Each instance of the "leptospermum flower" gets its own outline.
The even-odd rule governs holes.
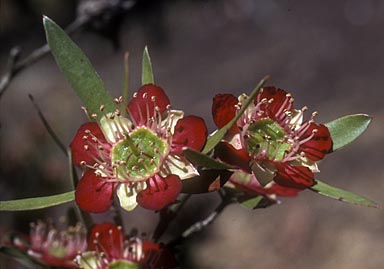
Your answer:
[[[172,253],[167,249],[153,242],[136,237],[130,237],[125,240],[120,228],[109,222],[101,224],[97,224],[92,227],[88,240],[89,247],[87,251],[79,254],[76,259],[77,264],[84,269],[142,269],[161,268],[166,269],[175,268],[176,264],[176,261]]]
[[[169,99],[161,88],[152,84],[148,84],[141,87],[129,103],[126,109],[130,117],[123,117],[119,111],[104,115],[98,123],[92,122],[83,124],[78,131],[71,144],[73,163],[84,167],[84,173],[76,189],[75,195],[77,204],[85,211],[97,213],[107,211],[112,202],[114,190],[116,189],[122,207],[127,210],[132,210],[139,204],[146,209],[158,210],[174,202],[182,187],[181,180],[198,175],[197,169],[183,156],[183,149],[188,148],[200,151],[206,143],[207,130],[204,120],[196,116],[184,116],[182,111],[171,109]]]
[[[86,232],[82,225],[78,224],[75,226],[71,226],[66,230],[58,231],[53,224],[40,221],[31,224],[29,242],[25,242],[15,237],[13,244],[22,250],[27,252],[28,255],[51,266],[56,266],[62,268],[78,268],[74,262],[75,257],[77,256],[79,252],[85,251],[87,247]]]
[[[237,166],[242,169],[235,172],[229,181],[228,186],[234,187],[249,193],[260,194],[272,199],[277,195],[282,196],[295,196],[298,192],[314,185],[314,173],[319,171],[316,163],[332,150],[332,142],[329,131],[325,125],[314,123],[315,112],[308,121],[303,121],[303,114],[307,107],[298,110],[293,108],[293,99],[290,94],[283,90],[272,87],[263,87],[245,112],[231,128],[224,139],[215,150],[215,154],[223,161]],[[212,110],[214,121],[219,128],[227,124],[241,109],[248,97],[245,93],[238,98],[230,94],[217,94],[213,100]]]

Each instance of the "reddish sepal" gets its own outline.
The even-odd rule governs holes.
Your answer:
[[[221,142],[216,146],[215,151],[215,156],[219,158],[222,161],[228,164],[236,166],[249,173],[251,172],[251,169],[249,165],[250,158],[246,150],[242,148],[240,149],[236,149],[230,144],[226,142]]]
[[[269,184],[268,187],[263,187],[257,180],[254,175],[248,174],[248,180],[245,180],[237,175],[237,173],[234,173],[229,181],[236,186],[236,189],[240,190],[249,195],[262,195],[269,199],[270,195],[274,195],[288,197],[297,196],[299,189],[290,188],[279,185],[275,183]]]

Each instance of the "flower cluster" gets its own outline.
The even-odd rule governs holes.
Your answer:
[[[167,249],[159,245],[148,240],[144,240],[138,237],[131,237],[125,239],[120,227],[118,227],[111,223],[106,223],[94,225],[91,230],[88,240],[88,251],[82,253],[77,256],[76,262],[81,268],[88,269],[150,269],[159,268],[170,269],[176,267],[176,262],[172,253]]]
[[[75,226],[70,226],[65,230],[59,231],[52,223],[40,221],[35,222],[37,223],[31,223],[31,227],[30,231],[29,240],[24,241],[20,237],[16,237],[12,242],[14,246],[24,251],[30,256],[48,265],[53,266],[69,268],[75,268],[77,267],[74,261],[79,252],[85,251],[87,247],[86,236],[86,232],[84,228],[80,223]]]
[[[238,120],[231,128],[225,138],[217,147],[215,151],[216,156],[223,161],[241,168],[234,173],[227,185],[251,193],[265,196],[270,199],[275,199],[276,195],[283,196],[294,196],[300,191],[315,185],[314,173],[319,171],[316,162],[324,158],[332,149],[332,141],[329,131],[325,125],[314,123],[315,112],[308,121],[303,121],[303,113],[308,108],[294,109],[292,95],[283,90],[272,87],[263,87]],[[237,98],[230,94],[218,94],[213,98],[212,111],[214,121],[219,128],[227,124],[241,109],[249,97],[244,94]]]
[[[84,173],[76,189],[76,201],[82,210],[97,213],[106,211],[111,205],[115,188],[123,209],[132,210],[138,204],[147,209],[158,210],[174,202],[182,187],[181,180],[198,175],[198,170],[183,156],[183,149],[188,148],[200,151],[206,142],[207,130],[204,120],[196,116],[185,116],[182,111],[171,109],[169,99],[161,88],[152,84],[148,84],[141,87],[126,107],[126,111],[130,118],[124,117],[120,111],[104,115],[99,122],[90,122],[82,125],[75,136],[71,144],[73,163],[84,167]],[[103,112],[104,106],[99,109]]]
[[[74,180],[75,190],[63,194],[10,201],[0,201],[0,211],[29,210],[48,207],[75,200],[78,220],[83,221],[85,228],[79,224],[60,231],[50,222],[39,221],[31,224],[30,236],[25,240],[18,237],[0,244],[0,252],[51,268],[111,269],[172,269],[178,266],[174,252],[188,238],[211,224],[226,206],[235,201],[254,209],[271,205],[277,202],[280,196],[295,196],[305,188],[340,201],[378,208],[378,204],[363,197],[334,187],[315,179],[315,173],[319,172],[317,163],[328,154],[350,143],[364,132],[372,119],[367,115],[360,114],[343,117],[324,125],[315,122],[316,111],[307,119],[303,118],[306,107],[299,109],[294,107],[294,100],[289,92],[275,87],[263,87],[267,77],[262,80],[250,96],[243,94],[238,97],[231,94],[218,94],[213,98],[212,109],[213,120],[218,129],[208,137],[207,127],[203,119],[197,116],[184,116],[184,111],[172,109],[168,97],[162,88],[153,84],[154,79],[151,62],[147,48],[143,52],[142,85],[129,101],[122,97],[112,100],[88,60],[59,27],[46,16],[44,22],[48,44],[59,66],[87,108],[83,107],[89,121],[81,125],[70,144],[72,163],[82,169],[81,179]],[[192,224],[187,229],[164,244],[159,244],[158,240],[166,237],[171,222],[175,220],[191,194],[218,191],[222,201],[207,218]],[[107,212],[114,202],[118,202],[123,210],[130,211],[139,205],[146,209],[158,211],[159,220],[153,231],[152,241],[132,231],[130,236],[123,233],[123,217],[119,208],[114,208],[114,223],[108,222],[97,224],[90,213]],[[68,212],[70,219],[74,218],[72,208]],[[38,109],[45,126],[49,126]],[[48,128],[53,137],[57,141],[52,131]],[[189,194],[178,196],[182,192]]]

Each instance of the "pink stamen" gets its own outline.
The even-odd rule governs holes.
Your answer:
[[[133,115],[130,109],[127,107],[127,110],[128,114],[134,125],[134,126],[138,126],[138,125],[134,117],[133,116]]]
[[[284,107],[286,106],[288,102],[291,98],[291,94],[287,93],[285,97],[285,99],[283,103],[279,109],[276,113],[275,115],[278,117],[279,117],[279,114],[283,112]],[[290,108],[291,104],[290,104],[286,110],[290,110]]]

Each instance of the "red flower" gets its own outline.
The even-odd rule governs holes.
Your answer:
[[[101,119],[99,123],[93,122],[85,123],[80,127],[71,144],[73,163],[84,167],[84,172],[75,192],[76,201],[82,210],[95,213],[107,211],[111,204],[115,188],[121,205],[126,210],[133,210],[138,203],[147,209],[158,210],[174,202],[181,189],[181,180],[192,177],[198,174],[196,169],[183,155],[183,149],[188,148],[200,151],[206,142],[207,130],[204,120],[199,117],[193,116],[183,117],[183,111],[171,110],[168,98],[162,89],[152,84],[148,84],[141,87],[129,103],[126,110],[130,117],[129,119],[121,116],[119,111],[105,115]]]
[[[250,173],[251,177],[245,183],[239,179],[239,173],[235,173],[230,180],[231,184],[237,188],[272,198],[275,194],[283,196],[294,196],[300,191],[314,185],[314,172],[318,172],[316,161],[321,160],[332,148],[332,141],[327,127],[313,122],[314,112],[311,119],[303,122],[303,112],[307,109],[296,110],[293,106],[293,97],[282,89],[277,89],[273,87],[264,87],[256,96],[252,103],[215,149],[215,154],[223,161],[241,168],[244,173]],[[242,95],[238,98],[230,94],[217,94],[213,100],[212,111],[214,121],[219,128],[228,123],[238,113],[249,96]]]
[[[79,224],[76,226],[72,226],[64,231],[59,231],[51,224],[39,221],[36,223],[31,223],[31,227],[29,241],[25,242],[16,238],[14,241],[14,245],[24,251],[27,251],[27,254],[36,259],[39,260],[48,265],[63,268],[78,268],[74,262],[74,259],[78,253],[84,251],[87,246],[85,229]]]
[[[79,254],[76,259],[77,264],[82,268],[87,269],[96,269],[119,268],[143,269],[158,268],[170,269],[176,267],[176,261],[172,253],[167,249],[159,245],[148,240],[144,240],[138,237],[130,237],[125,240],[120,228],[111,223],[96,224],[92,228],[88,240],[89,250],[80,254]]]

